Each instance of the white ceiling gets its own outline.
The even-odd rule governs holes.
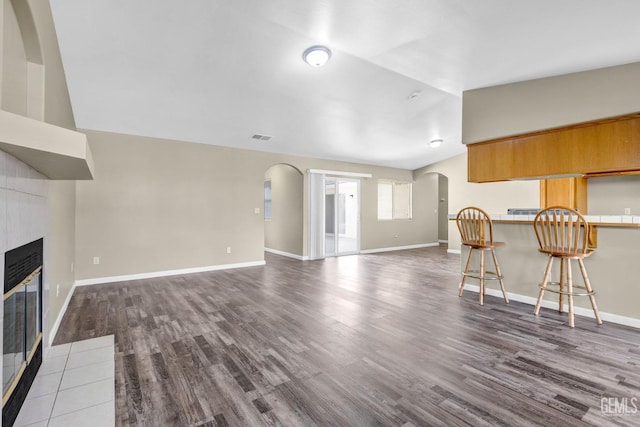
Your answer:
[[[461,142],[461,93],[465,90],[640,61],[640,1],[634,0],[252,0],[50,0],[77,125],[82,128],[413,169],[465,152]],[[302,51],[314,44],[326,44],[334,54],[325,68],[313,68],[301,60]],[[249,139],[254,133],[274,136],[268,143]],[[428,140],[444,138],[441,148],[428,148]],[[421,96],[410,101],[409,94],[421,90]]]

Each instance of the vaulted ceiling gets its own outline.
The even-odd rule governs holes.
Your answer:
[[[461,153],[462,91],[471,89],[640,61],[640,1],[634,0],[274,0],[50,0],[77,126],[82,128],[413,169]],[[333,54],[326,66],[315,69],[302,61],[302,51],[314,44],[328,45]],[[428,147],[427,142],[437,138],[445,141],[438,149]],[[274,137],[268,142],[251,139],[255,133]]]

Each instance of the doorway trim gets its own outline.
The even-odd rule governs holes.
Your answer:
[[[336,171],[330,170],[314,169],[309,169],[306,171],[310,174],[314,173],[319,174],[328,175],[336,177],[347,177],[368,178],[372,178],[373,175],[369,173],[360,173],[356,172]]]

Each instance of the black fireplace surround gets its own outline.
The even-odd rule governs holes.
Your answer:
[[[2,426],[9,427],[13,425],[23,403],[41,365],[43,353],[42,342],[42,277],[43,255],[43,239],[39,239],[5,253],[4,290],[3,364],[3,393]]]

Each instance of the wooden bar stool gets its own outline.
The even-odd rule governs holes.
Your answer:
[[[495,252],[495,248],[506,245],[504,242],[497,242],[493,240],[493,227],[492,222],[488,215],[482,210],[476,207],[466,207],[459,211],[456,218],[456,223],[461,235],[462,244],[469,247],[469,252],[459,291],[459,297],[462,296],[465,282],[468,277],[478,279],[480,283],[479,297],[480,305],[483,305],[484,299],[486,293],[485,280],[498,280],[504,297],[505,303],[509,303],[503,282],[503,278]],[[492,256],[495,268],[495,272],[485,271],[485,251],[490,251]],[[475,250],[479,251],[480,263],[478,270],[469,270],[472,255]]]
[[[534,220],[534,227],[540,248],[539,252],[548,254],[548,261],[540,287],[539,296],[533,313],[538,316],[543,295],[546,290],[559,294],[559,312],[563,313],[563,296],[568,295],[568,308],[569,326],[574,328],[574,319],[573,296],[588,296],[590,301],[598,324],[602,324],[594,295],[583,260],[592,254],[593,250],[588,249],[589,224],[581,214],[573,209],[557,206],[545,209],[538,213]],[[577,260],[584,280],[584,285],[577,285],[573,283],[571,260]],[[559,282],[550,282],[551,269],[555,258],[560,258]],[[583,289],[587,292],[575,292],[575,288]],[[557,289],[548,289],[549,285],[557,286]]]

